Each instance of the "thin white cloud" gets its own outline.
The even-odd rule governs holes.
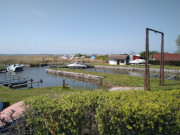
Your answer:
[[[40,17],[45,17],[47,16],[43,13],[35,9],[32,9],[32,12],[36,15]]]

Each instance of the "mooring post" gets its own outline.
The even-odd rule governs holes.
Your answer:
[[[65,79],[63,79],[63,88],[65,88]]]
[[[31,84],[30,88],[34,88],[32,86],[33,79],[30,79]]]

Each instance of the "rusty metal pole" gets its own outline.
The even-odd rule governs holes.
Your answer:
[[[160,86],[164,86],[164,35],[162,32],[161,46],[161,54],[160,67]]]
[[[161,42],[161,53],[160,68],[160,83],[159,81],[160,86],[164,86],[164,33],[159,31],[148,28],[146,28],[146,44],[145,59],[145,68],[144,83],[144,90],[150,90],[150,81],[149,77],[150,79],[149,72],[149,33],[147,32],[152,31],[156,33],[160,33],[162,35]]]
[[[145,68],[144,83],[144,90],[148,90],[149,91],[150,90],[150,86],[149,73],[149,30],[150,29],[146,28],[146,44],[145,59]]]

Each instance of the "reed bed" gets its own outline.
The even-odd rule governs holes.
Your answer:
[[[49,63],[72,63],[76,61],[84,61],[85,63],[89,63],[93,64],[98,63],[103,63],[106,61],[99,59],[92,59],[88,58],[74,59],[61,59],[60,56],[46,55],[27,55],[23,56],[0,56],[0,64],[13,64],[17,63],[22,64],[32,64]]]

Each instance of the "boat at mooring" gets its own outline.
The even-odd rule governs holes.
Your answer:
[[[129,62],[131,64],[144,64],[145,62],[145,60],[143,59],[136,59]]]
[[[75,63],[67,65],[68,68],[87,68],[88,66],[82,61],[76,61]]]
[[[23,71],[23,69],[24,65],[18,64],[11,64],[13,65],[8,65],[7,67],[7,71],[13,71],[14,72]]]
[[[12,87],[19,86],[23,86],[27,85],[27,80],[22,81],[13,82],[5,81],[0,81],[0,85],[1,84],[7,87]]]

